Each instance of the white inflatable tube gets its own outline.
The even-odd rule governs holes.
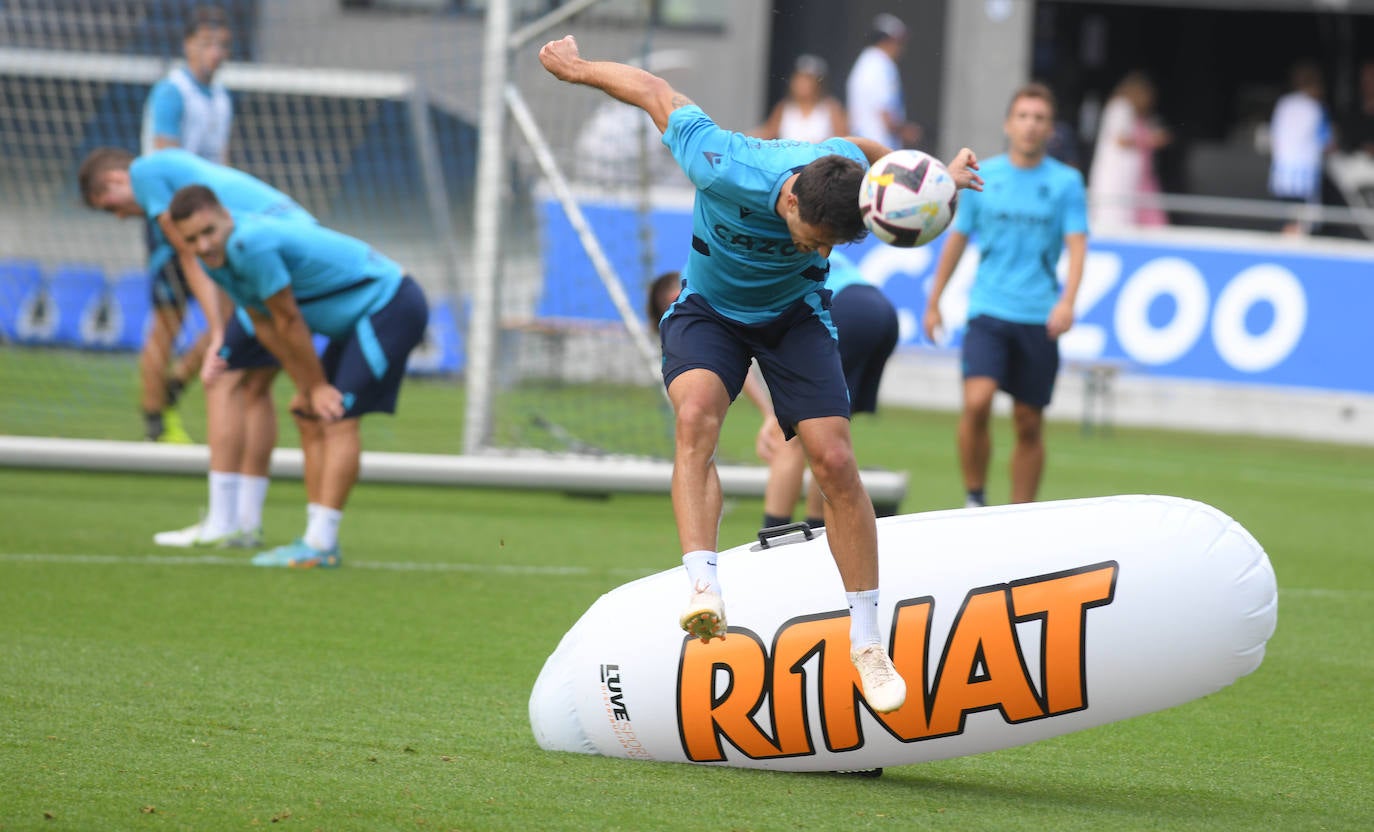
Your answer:
[[[681,566],[625,585],[601,596],[564,637],[535,682],[529,705],[532,729],[541,748],[627,758],[802,771],[855,770],[914,763],[1002,749],[1167,708],[1217,691],[1258,668],[1278,617],[1276,580],[1264,550],[1237,522],[1208,505],[1169,496],[1124,496],[900,516],[878,520],[884,641],[908,684],[907,705],[880,717],[864,704],[848,655],[848,619],[842,588],[823,535],[807,541],[741,546],[721,554],[719,568],[730,628],[728,638],[706,644],[686,638],[676,621],[689,587]]]

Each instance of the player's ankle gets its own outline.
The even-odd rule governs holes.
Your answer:
[[[790,516],[773,515],[765,512],[761,528],[768,529],[790,524],[792,520]]]
[[[161,437],[165,430],[161,411],[145,411],[143,414],[145,429],[145,438],[150,441],[155,441]]]

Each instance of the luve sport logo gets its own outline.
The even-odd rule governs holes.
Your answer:
[[[900,742],[912,742],[963,733],[966,714],[996,709],[1008,723],[1020,723],[1080,711],[1088,707],[1085,666],[1088,610],[1113,602],[1118,562],[1107,561],[1083,567],[970,590],[955,618],[929,689],[927,665],[932,652],[931,626],[934,598],[907,599],[895,606],[891,644],[893,662],[908,684],[907,704],[890,714],[875,714],[881,725]],[[725,761],[722,739],[753,759],[803,756],[817,753],[808,712],[806,664],[816,657],[819,722],[826,750],[853,751],[865,744],[859,720],[860,706],[866,709],[849,655],[848,613],[837,612],[791,619],[777,632],[771,653],[753,631],[731,628],[728,639],[706,643],[685,637],[679,665],[677,714],[681,744],[689,760],[700,762]],[[1040,664],[1033,672],[1027,665],[1015,624],[1040,621]],[[772,722],[766,728],[755,719],[766,701]],[[717,672],[729,676],[722,693],[717,695]]]

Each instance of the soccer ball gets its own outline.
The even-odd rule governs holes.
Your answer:
[[[914,247],[924,245],[939,236],[950,223],[956,210],[958,195],[956,183],[942,162],[919,150],[902,149],[888,153],[871,166],[862,183],[859,194],[859,205],[866,226],[880,241],[896,247]]]

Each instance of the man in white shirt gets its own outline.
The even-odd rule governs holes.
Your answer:
[[[858,56],[848,77],[846,93],[851,133],[871,139],[891,148],[915,147],[920,140],[921,130],[917,124],[907,121],[900,74],[897,62],[905,47],[907,39],[907,28],[901,20],[892,14],[884,13],[874,17],[872,41]]]
[[[1312,62],[1301,62],[1292,69],[1292,90],[1278,100],[1273,113],[1270,126],[1272,153],[1269,184],[1271,194],[1283,201],[1314,205],[1321,202],[1322,165],[1324,153],[1331,148],[1333,135],[1329,116],[1322,102],[1324,86],[1320,68]],[[1282,230],[1287,234],[1309,234],[1313,224],[1310,217],[1302,216],[1286,224]]]

